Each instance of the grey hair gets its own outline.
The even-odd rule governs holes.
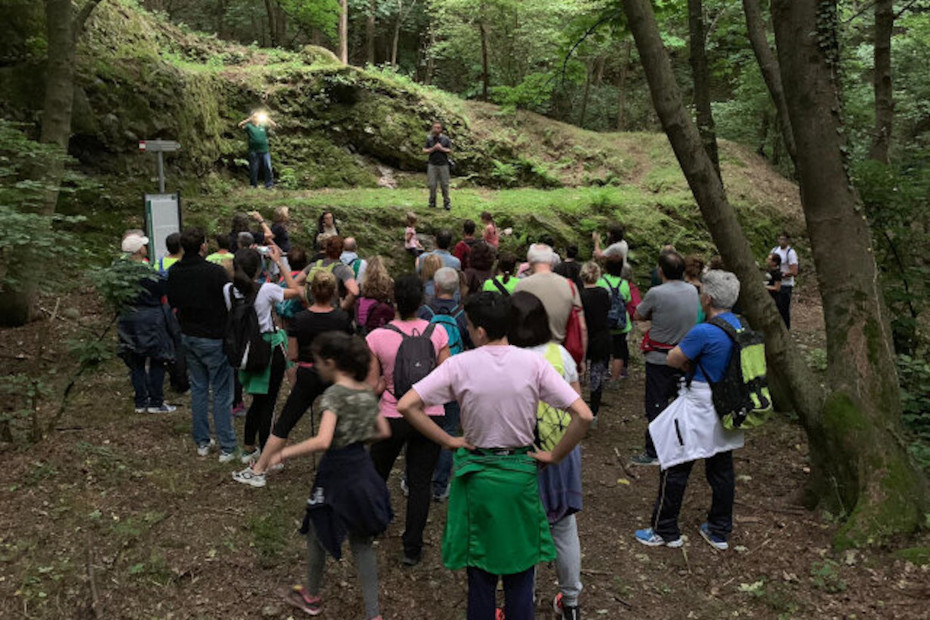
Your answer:
[[[703,293],[711,298],[711,304],[714,308],[726,310],[730,310],[736,303],[738,299],[740,290],[740,283],[737,277],[732,272],[721,270],[710,270],[704,275],[703,282]]]
[[[435,288],[438,293],[453,295],[459,287],[459,276],[455,269],[448,267],[441,267],[434,275],[433,279]]]
[[[551,247],[545,244],[532,244],[527,253],[527,262],[532,265],[535,264],[545,263],[553,266],[558,263],[557,256]]]
[[[239,248],[243,249],[247,248],[256,243],[257,243],[252,233],[248,232],[240,232],[237,236],[237,243]]]
[[[344,251],[351,252],[357,252],[357,240],[353,237],[348,237],[344,239]]]

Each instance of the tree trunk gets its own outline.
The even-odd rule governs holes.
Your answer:
[[[431,85],[435,68],[435,61],[432,50],[435,45],[435,31],[431,23],[430,25],[428,35],[429,39],[426,54],[426,62],[425,73],[423,83],[428,86]]]
[[[341,0],[338,32],[339,40],[339,56],[342,63],[348,65],[348,0]]]
[[[715,129],[711,106],[710,77],[705,48],[705,34],[703,8],[703,0],[688,0],[690,51],[690,60],[694,89],[694,103],[696,110],[697,122],[703,145],[719,177],[720,175],[719,159]]]
[[[875,14],[874,35],[874,73],[873,77],[876,119],[871,148],[870,157],[882,163],[889,163],[889,149],[891,137],[894,108],[892,82],[891,40],[894,22],[893,0],[877,0],[874,9]]]
[[[368,65],[374,65],[376,61],[375,56],[375,42],[376,22],[375,17],[377,4],[376,0],[370,0],[368,14],[366,18],[366,60]]]
[[[819,279],[827,333],[828,383],[831,393],[809,439],[816,477],[812,489],[818,498],[836,506],[850,517],[835,539],[839,546],[881,543],[893,535],[911,532],[920,526],[929,503],[926,482],[910,460],[901,437],[901,407],[891,333],[877,269],[872,251],[870,230],[848,172],[847,147],[840,94],[837,1],[807,0],[772,0],[773,21],[788,110],[797,147],[797,170],[808,232]]]
[[[48,58],[40,142],[57,146],[62,156],[53,158],[44,169],[36,171],[36,176],[46,188],[41,211],[47,214],[54,214],[64,170],[64,157],[67,153],[70,136],[74,85],[75,38],[73,28],[71,0],[46,0],[46,29]]]
[[[278,47],[277,33],[275,21],[275,13],[273,0],[264,0],[264,1],[268,23],[268,31],[271,44],[272,47]]]
[[[587,66],[585,83],[580,113],[580,117],[578,126],[583,128],[585,123],[592,76],[592,71],[590,67]]]
[[[601,85],[603,81],[604,74],[606,62],[606,55],[602,55],[597,57],[595,61],[594,80],[594,85]]]
[[[793,132],[787,110],[781,76],[778,62],[768,42],[765,26],[758,0],[742,0],[747,24],[748,37],[765,83],[776,109],[776,120],[786,149],[793,162],[796,157],[796,147]]]
[[[482,4],[481,18],[479,25],[481,45],[482,79],[482,98],[485,102],[489,100],[489,70],[487,40],[487,30],[484,17],[484,5]]]
[[[632,49],[632,42],[628,40],[624,45],[624,53],[621,61],[619,82],[618,89],[619,93],[618,98],[617,131],[623,131],[625,128],[625,106],[627,91],[627,82]]]
[[[398,0],[398,11],[397,18],[394,25],[394,30],[392,39],[391,56],[391,65],[395,70],[397,67],[397,60],[400,34],[404,17],[403,4],[403,0]]]
[[[801,358],[778,315],[770,296],[760,284],[754,256],[712,163],[703,148],[700,135],[683,104],[670,62],[663,45],[649,0],[624,0],[623,5],[643,63],[656,111],[714,240],[725,261],[743,283],[740,299],[752,324],[765,333],[767,358],[775,380],[790,383],[790,397],[811,444],[813,480],[835,482],[829,494],[821,486],[819,499],[829,501],[848,492],[847,478],[862,473],[874,483],[881,478],[895,478],[897,484],[872,488],[877,494],[853,492],[854,502],[845,501],[852,517],[843,532],[852,532],[850,525],[860,523],[866,507],[878,510],[887,499],[901,515],[884,515],[886,529],[874,532],[876,543],[895,533],[913,530],[926,502],[924,482],[910,464],[901,445],[883,441],[878,460],[861,459],[860,455],[872,445],[866,433],[890,435],[869,424],[846,391],[836,391],[825,399],[822,390]],[[834,233],[823,252],[830,252],[833,262],[858,261],[859,268],[870,259],[865,247],[847,245],[845,239]],[[890,352],[880,322],[858,316],[868,334],[865,341],[857,337],[856,342],[887,356]],[[870,360],[862,360],[862,350],[847,358],[848,366],[868,367]],[[885,398],[897,403],[897,384],[882,383]],[[870,300],[878,318],[882,316],[880,292],[873,289]],[[840,285],[860,281],[858,276],[844,272],[845,279],[833,280]],[[887,360],[878,372],[894,375],[893,361]],[[796,39],[814,29],[810,25],[795,34]],[[817,453],[826,445],[833,446],[828,456]],[[831,365],[846,365],[834,358]],[[829,278],[821,272],[821,283]],[[784,2],[798,2],[802,0],[780,0]],[[819,106],[810,105],[812,113]],[[895,421],[893,413],[887,420]]]
[[[276,39],[282,47],[287,47],[287,16],[286,14],[277,2],[275,2],[276,22],[275,20],[276,34]]]
[[[218,38],[222,39],[224,35],[224,21],[226,10],[226,0],[216,0],[214,16],[214,28]]]

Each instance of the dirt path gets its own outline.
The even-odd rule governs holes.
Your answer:
[[[259,490],[232,482],[233,467],[195,456],[189,437],[188,399],[175,415],[139,416],[131,413],[129,385],[119,364],[112,363],[85,383],[59,433],[31,449],[6,449],[0,520],[0,618],[287,618],[291,612],[278,598],[282,589],[305,578],[304,542],[296,532],[312,475],[312,460],[297,461]],[[683,550],[647,549],[633,541],[632,531],[647,524],[659,477],[655,467],[624,471],[614,454],[628,457],[641,446],[642,370],[637,367],[619,391],[608,393],[598,429],[585,442],[583,450],[585,509],[578,518],[584,555],[582,605],[587,618],[772,618],[927,617],[928,569],[908,564],[889,551],[833,553],[829,543],[836,524],[826,515],[804,511],[790,502],[807,476],[806,443],[798,427],[784,417],[747,437],[747,447],[737,454],[737,503],[731,551],[716,553],[696,535],[710,498],[700,465],[696,467],[682,513],[682,527],[688,539]],[[424,562],[411,570],[400,567],[403,504],[396,470],[390,484],[398,515],[385,537],[377,542],[384,618],[464,619],[465,575],[444,570],[439,555],[445,504],[433,504]],[[361,596],[350,561],[328,563],[324,618],[362,618]],[[548,602],[556,592],[554,569],[545,565],[538,573],[539,618],[552,618]],[[23,333],[0,332],[3,347],[23,341]],[[299,438],[310,433],[307,423],[298,428]]]

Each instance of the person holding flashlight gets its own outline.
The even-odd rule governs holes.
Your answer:
[[[237,127],[245,130],[248,138],[248,156],[250,175],[250,183],[251,187],[257,187],[260,173],[263,178],[266,189],[271,189],[274,183],[268,139],[268,128],[276,128],[278,124],[271,120],[266,112],[253,112],[250,117],[240,122]]]

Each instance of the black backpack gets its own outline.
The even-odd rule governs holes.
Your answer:
[[[224,352],[231,366],[235,369],[250,372],[261,372],[270,364],[272,356],[272,348],[270,343],[265,340],[260,330],[258,317],[254,306],[257,295],[257,290],[247,298],[237,299],[233,292],[234,287],[230,284],[228,292],[230,307],[228,314],[223,346]]]
[[[402,341],[396,355],[393,374],[393,390],[392,395],[398,400],[411,389],[413,385],[427,376],[437,365],[436,352],[431,337],[437,324],[431,323],[422,334],[415,330],[410,336],[392,324],[385,325],[383,329],[389,329],[401,335]]]
[[[620,286],[614,287],[605,277],[604,281],[607,285],[609,290],[611,303],[608,315],[608,327],[613,330],[621,330],[626,328],[628,315],[626,308],[626,304],[620,291],[623,281],[621,280]]]

